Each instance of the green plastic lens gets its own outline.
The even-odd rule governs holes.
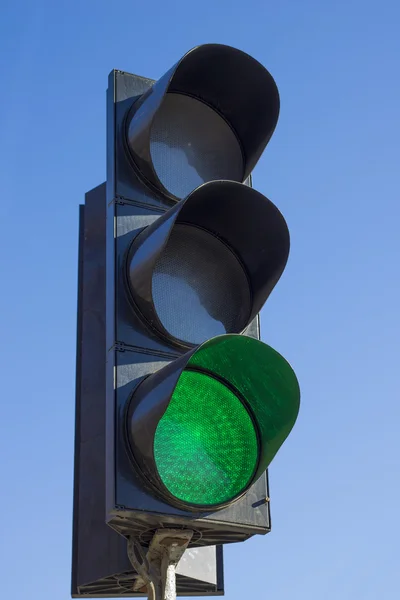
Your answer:
[[[183,502],[197,505],[210,506],[230,501],[246,488],[251,481],[258,463],[259,456],[258,439],[253,422],[247,410],[238,397],[221,382],[203,373],[192,371],[183,371],[176,386],[167,409],[157,427],[154,442],[154,454],[158,473],[163,483],[170,493]]]

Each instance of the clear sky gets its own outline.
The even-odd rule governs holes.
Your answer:
[[[400,400],[399,395],[399,272],[400,4],[394,0],[303,0],[251,0],[153,1],[142,2],[86,0],[68,2],[3,0],[0,17],[1,105],[0,161],[2,200],[0,207],[2,293],[0,297],[1,333],[1,519],[0,548],[1,596],[6,600],[61,600],[69,598],[70,586],[77,270],[78,208],[85,192],[105,180],[105,92],[109,70],[117,68],[156,79],[192,46],[207,42],[226,43],[248,52],[266,66],[275,77],[281,94],[281,118],[272,140],[254,172],[254,186],[276,203],[289,223],[292,245],[288,267],[262,312],[262,339],[280,351],[292,364],[301,382],[302,404],[298,424],[270,468],[272,533],[228,548],[225,553],[226,598],[266,598],[273,600],[399,599]]]

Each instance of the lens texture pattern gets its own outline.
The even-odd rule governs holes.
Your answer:
[[[219,114],[201,101],[182,94],[168,93],[165,98],[153,121],[150,133],[150,152],[153,165],[158,178],[166,190],[178,199],[182,199],[199,186],[208,181],[225,179],[242,182],[244,167],[240,145],[232,129]]]
[[[177,224],[173,229],[170,237],[156,264],[153,274],[152,285],[153,302],[159,319],[165,329],[177,339],[190,344],[199,344],[211,337],[222,334],[240,332],[246,325],[251,308],[251,299],[248,280],[242,267],[234,254],[223,242],[207,231],[189,225]]]
[[[210,506],[230,501],[247,487],[251,481],[258,463],[258,440],[254,424],[247,410],[238,397],[222,383],[206,374],[192,371],[183,371],[179,380],[167,409],[157,427],[154,442],[154,453],[157,470],[162,482],[172,495],[184,502],[197,505]]]

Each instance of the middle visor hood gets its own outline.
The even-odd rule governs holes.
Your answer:
[[[185,348],[190,348],[216,335],[242,332],[259,312],[282,274],[288,258],[290,243],[286,221],[275,205],[264,196],[250,187],[231,181],[213,181],[199,187],[184,200],[176,204],[134,239],[129,249],[126,260],[127,286],[129,297],[148,325],[170,343]]]

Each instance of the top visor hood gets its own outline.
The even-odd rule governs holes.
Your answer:
[[[219,115],[227,122],[237,138],[243,157],[243,171],[238,181],[243,182],[255,167],[276,126],[279,113],[279,93],[274,80],[270,74],[260,63],[244,52],[225,45],[213,44],[205,44],[194,48],[185,55],[168,71],[131,107],[126,119],[126,137],[127,149],[135,166],[147,182],[174,200],[179,200],[163,186],[154,167],[150,150],[150,138],[153,121],[167,94],[172,93],[189,96],[204,103]]]

